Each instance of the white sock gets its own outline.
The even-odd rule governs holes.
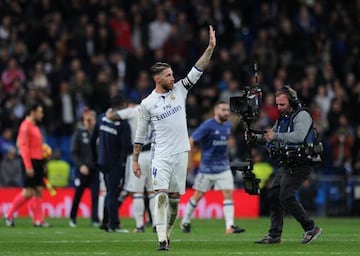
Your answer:
[[[183,224],[192,222],[191,221],[192,215],[197,206],[197,202],[196,204],[195,201],[191,198],[188,202],[186,206],[183,218],[181,222]]]
[[[234,223],[234,207],[233,200],[224,200],[223,203],[223,209],[225,221],[226,229],[231,227]]]
[[[178,211],[178,207],[179,199],[169,198],[168,218],[167,234],[167,238],[170,238],[171,231],[173,227],[176,220]]]
[[[134,216],[136,224],[136,227],[139,228],[144,226],[144,212],[145,208],[144,199],[144,195],[141,193],[136,193],[134,194],[133,195],[133,208]]]
[[[167,239],[167,231],[168,215],[169,201],[168,194],[163,192],[162,192],[155,194],[155,201],[154,214],[155,220],[156,230],[158,237],[158,241],[166,241]]]
[[[155,209],[155,195],[156,194],[152,193],[148,195],[149,203],[149,208],[151,216],[152,221],[153,221],[152,225],[155,226],[154,207]]]

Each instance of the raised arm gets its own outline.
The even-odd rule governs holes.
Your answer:
[[[214,31],[212,26],[210,24],[209,26],[209,42],[208,46],[202,55],[195,64],[195,67],[203,71],[204,71],[207,66],[209,63],[213,53],[214,49],[216,45],[216,40],[215,31]]]

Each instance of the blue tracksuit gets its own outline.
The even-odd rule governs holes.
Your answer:
[[[118,197],[122,189],[124,181],[125,166],[127,155],[131,153],[132,147],[130,126],[126,120],[112,121],[106,118],[104,114],[100,114],[98,118],[91,137],[91,142],[93,151],[97,157],[97,163],[100,170],[104,173],[105,183],[107,190],[105,201],[105,206],[108,212],[109,218],[108,228],[113,229],[118,228],[119,224],[118,211]]]

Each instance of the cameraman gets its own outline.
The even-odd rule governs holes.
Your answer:
[[[285,211],[290,212],[301,225],[304,230],[304,234],[301,243],[306,244],[311,242],[317,238],[322,233],[322,229],[316,225],[306,212],[303,207],[296,199],[295,195],[300,188],[312,169],[310,164],[305,157],[301,157],[297,154],[292,154],[288,148],[301,148],[307,143],[311,143],[313,132],[313,120],[307,109],[303,107],[298,99],[295,91],[289,86],[284,86],[275,93],[275,102],[280,114],[279,118],[275,123],[272,129],[266,131],[262,134],[255,135],[245,131],[245,140],[264,144],[267,143],[269,149],[273,148],[280,153],[280,161],[281,167],[276,174],[269,192],[270,200],[270,209],[271,225],[267,234],[264,238],[254,242],[261,244],[273,244],[280,243],[283,226]]]

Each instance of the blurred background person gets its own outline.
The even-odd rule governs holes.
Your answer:
[[[180,225],[181,230],[185,233],[191,232],[191,218],[199,202],[207,191],[213,187],[217,190],[221,190],[223,197],[223,210],[225,221],[225,234],[245,232],[245,229],[238,227],[234,224],[234,204],[233,200],[234,178],[230,166],[228,152],[228,141],[231,133],[232,125],[228,120],[230,112],[230,108],[228,103],[224,101],[218,101],[214,107],[214,117],[203,122],[192,134],[189,140],[192,149],[195,143],[200,145],[201,157],[199,172],[195,178],[193,187],[195,192],[186,205],[185,213]]]
[[[71,145],[71,154],[76,170],[74,182],[75,191],[69,218],[69,227],[77,227],[77,213],[82,195],[85,189],[89,188],[91,192],[91,224],[95,227],[99,227],[98,205],[99,193],[99,172],[97,168],[91,147],[90,141],[90,137],[96,122],[96,112],[90,109],[84,109],[82,116],[82,126],[77,129],[72,136]]]
[[[125,233],[129,231],[121,227],[120,219],[118,213],[119,203],[118,198],[123,189],[125,176],[125,169],[127,156],[131,153],[131,129],[127,120],[113,121],[107,118],[105,113],[101,113],[97,118],[95,126],[91,135],[91,144],[93,155],[96,156],[96,162],[100,171],[103,172],[106,189],[104,212],[101,228],[108,232],[116,232]],[[119,94],[112,97],[111,102],[111,108],[115,111],[122,109],[125,105],[124,98]]]
[[[125,193],[131,193],[133,200],[133,209],[136,226],[133,232],[137,233],[141,233],[145,231],[144,223],[145,215],[145,200],[148,200],[149,207],[150,219],[153,220],[154,204],[154,191],[151,173],[151,143],[152,131],[150,125],[149,128],[147,140],[139,157],[140,164],[144,174],[139,178],[134,175],[131,167],[132,159],[132,155],[128,156],[126,164],[126,171],[124,190],[120,197],[122,201]],[[139,111],[139,105],[130,100],[125,108],[115,111],[107,111],[106,116],[112,120],[119,120],[123,119],[128,121],[131,129],[131,137],[133,142],[135,138]],[[152,229],[155,230],[155,225]]]

